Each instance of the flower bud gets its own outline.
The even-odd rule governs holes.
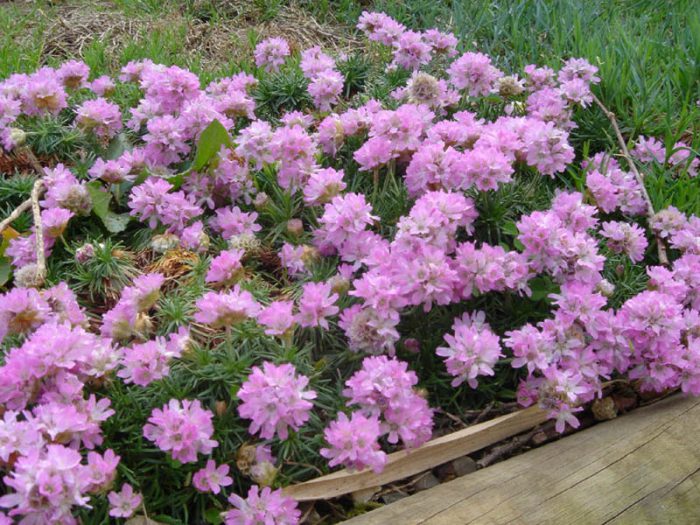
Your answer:
[[[95,252],[93,244],[87,243],[77,249],[75,253],[75,258],[78,263],[84,264],[94,257]]]
[[[227,405],[226,401],[221,400],[217,400],[215,403],[215,412],[217,416],[221,417],[225,414],[227,409]]]
[[[22,129],[16,128],[10,128],[10,142],[17,146],[21,146],[25,144],[26,140],[26,133]]]
[[[164,253],[170,250],[177,248],[179,245],[179,239],[175,234],[164,233],[166,234],[155,235],[152,239],[150,245],[153,250],[159,253]]]
[[[257,211],[262,211],[266,207],[270,200],[268,195],[264,192],[259,192],[255,197],[253,204]]]
[[[37,288],[43,285],[44,281],[43,276],[39,275],[37,265],[34,263],[29,263],[16,270],[14,273],[14,280],[16,287]]]
[[[300,236],[303,232],[304,228],[301,219],[290,219],[287,223],[287,231],[292,235],[296,237]]]
[[[343,295],[349,291],[351,282],[346,278],[339,274],[336,274],[330,278],[328,282],[331,286],[332,292],[339,295]]]

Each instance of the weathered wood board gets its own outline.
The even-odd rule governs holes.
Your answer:
[[[471,474],[409,497],[348,521],[346,525],[366,525],[557,524],[700,524],[700,400],[677,395],[531,451]]]
[[[530,429],[547,420],[546,412],[536,407],[532,407],[486,421],[432,440],[415,449],[396,452],[389,455],[384,469],[379,475],[369,470],[354,472],[343,470],[302,483],[288,486],[284,490],[285,494],[299,501],[332,498],[399,480],[430,469],[438,465],[468,454]]]

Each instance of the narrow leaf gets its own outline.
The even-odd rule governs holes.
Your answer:
[[[200,171],[212,160],[223,146],[232,147],[232,141],[226,129],[218,120],[213,120],[202,133],[198,142],[196,154],[192,164],[191,169],[195,171]]]

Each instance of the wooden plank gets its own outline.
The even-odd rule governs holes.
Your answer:
[[[490,467],[404,499],[348,521],[347,525],[399,524],[404,525],[505,524],[587,524],[700,523],[700,399],[674,396],[609,422],[603,423]]]
[[[484,422],[430,441],[415,449],[401,451],[388,455],[387,463],[382,473],[376,474],[370,470],[355,472],[343,470],[302,483],[285,487],[284,492],[298,501],[333,498],[357,491],[386,484],[421,472],[483,448],[497,442],[530,429],[547,420],[546,412],[536,407],[531,407]]]

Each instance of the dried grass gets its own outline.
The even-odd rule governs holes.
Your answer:
[[[43,59],[54,58],[83,57],[87,47],[97,41],[104,45],[106,58],[110,66],[118,67],[123,50],[128,46],[143,44],[154,34],[170,35],[174,38],[181,38],[185,60],[199,62],[204,68],[214,68],[253,55],[248,41],[251,32],[261,39],[270,36],[280,36],[288,40],[292,49],[297,50],[316,45],[341,52],[358,47],[360,43],[346,26],[319,23],[313,16],[293,3],[280,7],[274,17],[266,21],[252,2],[227,1],[216,5],[220,20],[209,22],[192,15],[198,11],[196,1],[188,15],[181,11],[173,10],[165,16],[127,13],[103,2],[65,2],[46,12],[37,9],[35,23],[44,27],[43,36]]]

